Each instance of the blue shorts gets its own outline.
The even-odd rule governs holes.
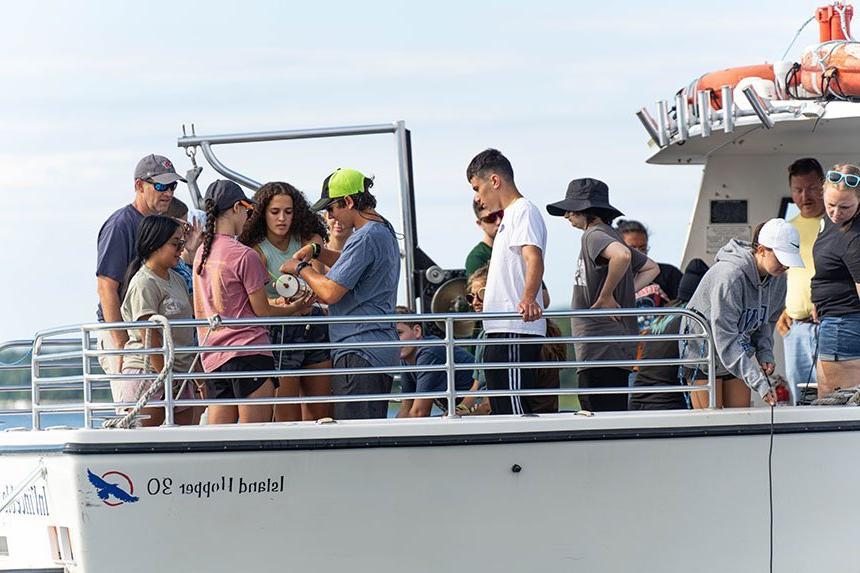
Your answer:
[[[818,358],[823,361],[846,361],[860,359],[860,314],[854,314],[840,317],[825,317],[821,319],[819,329]]]

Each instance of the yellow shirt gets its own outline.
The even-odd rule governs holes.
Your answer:
[[[812,313],[811,288],[811,281],[815,271],[812,251],[813,245],[821,227],[821,217],[806,218],[799,215],[789,221],[798,231],[800,238],[800,254],[806,268],[790,268],[787,273],[786,311],[791,318],[801,320],[810,318]]]

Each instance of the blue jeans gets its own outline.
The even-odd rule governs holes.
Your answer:
[[[785,367],[793,402],[796,404],[801,395],[802,388],[808,383],[816,383],[815,361],[817,325],[810,322],[794,321],[784,340]]]

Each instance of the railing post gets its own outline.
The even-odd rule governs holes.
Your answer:
[[[173,368],[169,368],[167,372],[164,384],[165,412],[165,425],[170,426],[175,425],[174,414],[174,408],[173,404],[174,400],[172,393],[173,389]],[[168,361],[168,344],[167,337],[164,326],[159,324],[158,326],[161,330],[163,357],[163,364],[166,365]]]
[[[712,332],[705,326],[705,331],[707,335],[708,353],[708,376],[709,398],[709,409],[717,409],[717,395],[715,369],[715,350]]]
[[[32,426],[33,430],[41,430],[40,417],[40,412],[38,408],[40,398],[38,384],[40,373],[40,363],[35,358],[40,354],[42,346],[42,335],[37,335],[34,341],[31,356],[31,406]]]
[[[84,426],[87,430],[92,428],[91,397],[92,394],[90,376],[91,372],[90,367],[90,358],[88,354],[90,347],[89,333],[86,327],[81,327],[82,365],[83,398],[84,406]],[[111,364],[110,355],[103,362],[106,364]]]
[[[445,318],[445,336],[447,387],[448,417],[458,417],[456,410],[456,386],[455,382],[456,378],[455,355],[454,350],[454,320],[450,317]]]

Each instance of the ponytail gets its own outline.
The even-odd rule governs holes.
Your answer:
[[[207,198],[205,202],[206,220],[203,239],[203,250],[200,263],[196,271],[198,275],[201,275],[207,259],[211,251],[211,247],[214,239],[216,221],[218,214],[216,205],[213,199]]]

